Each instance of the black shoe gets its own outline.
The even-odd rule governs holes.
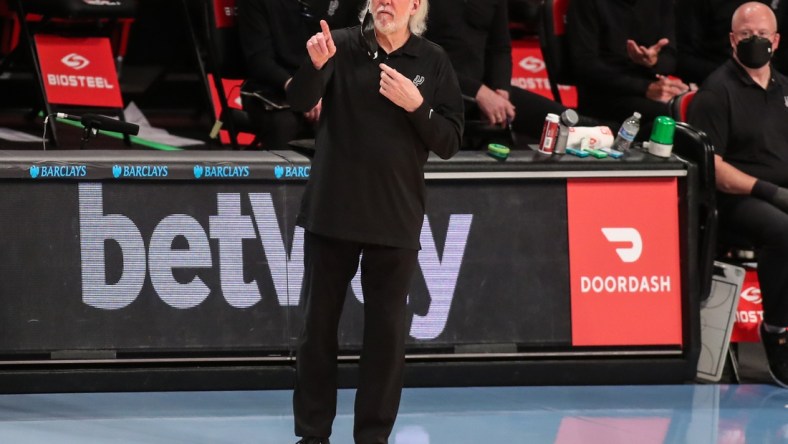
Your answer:
[[[296,444],[330,444],[330,442],[328,438],[306,437],[298,441]]]
[[[770,373],[774,381],[779,385],[788,389],[788,330],[781,333],[771,333],[765,330],[763,322],[760,324],[759,332],[768,360]]]

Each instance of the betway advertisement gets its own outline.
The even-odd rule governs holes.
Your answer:
[[[38,34],[34,36],[48,103],[59,104],[103,107],[112,108],[122,108],[123,104],[109,38],[68,38],[51,35]]]
[[[616,181],[588,179],[569,179],[567,186],[567,198],[571,295],[572,344],[577,346],[682,345],[681,306],[681,285],[679,247],[679,223],[677,199],[677,178],[659,178],[654,179],[624,179]]]
[[[89,181],[0,181],[0,229],[2,245],[0,291],[0,350],[6,353],[96,349],[135,352],[266,350],[282,354],[292,350],[301,327],[304,230],[294,224],[305,182],[170,180],[161,179]],[[417,270],[408,296],[409,350],[452,350],[459,345],[473,345],[476,350],[542,346],[571,347],[565,181],[546,180],[524,185],[518,182],[432,183],[428,185],[428,212],[423,224]],[[350,284],[340,328],[340,345],[343,350],[357,350],[361,342],[364,296],[357,276]]]

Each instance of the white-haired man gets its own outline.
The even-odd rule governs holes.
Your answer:
[[[425,212],[425,186],[423,168],[430,150],[447,159],[459,150],[463,125],[462,96],[449,59],[440,47],[420,37],[425,28],[427,0],[371,0],[367,6],[375,31],[361,26],[332,31],[326,25],[306,43],[310,59],[299,69],[288,86],[288,101],[295,110],[309,110],[322,98],[322,111],[317,129],[313,164],[296,223],[305,228],[305,271],[302,295],[306,315],[296,355],[297,380],[294,395],[295,432],[303,444],[327,444],[336,412],[338,326],[349,284],[360,265],[364,305],[364,329],[355,407],[354,440],[357,444],[386,444],[397,415],[403,382],[405,340],[407,333],[406,300],[420,247],[419,238]]]
[[[715,166],[720,220],[723,227],[745,237],[757,246],[758,274],[763,297],[764,319],[760,331],[773,378],[781,386],[788,387],[788,244],[788,136],[788,78],[771,68],[770,60],[780,41],[775,15],[768,6],[758,2],[742,4],[733,14],[730,37],[734,57],[710,75],[702,86],[689,109],[688,121],[708,133],[715,147]]]

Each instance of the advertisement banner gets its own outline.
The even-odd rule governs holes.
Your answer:
[[[757,275],[757,269],[749,267],[745,269],[745,276],[739,301],[736,316],[736,320],[731,338],[731,342],[760,342],[758,330],[760,324],[763,320],[763,311],[761,291]]]
[[[512,56],[513,68],[511,84],[516,87],[553,99],[553,95],[550,88],[550,83],[538,39],[517,40],[512,42]],[[577,92],[575,86],[558,85],[562,103],[568,107],[577,108]]]
[[[55,181],[0,181],[0,224],[4,254],[0,256],[2,306],[0,310],[0,351],[6,354],[50,352],[54,350],[114,350],[133,353],[187,351],[226,353],[235,350],[269,351],[278,354],[291,352],[301,328],[300,292],[302,287],[304,230],[294,224],[305,182],[283,181],[245,181],[161,180]],[[530,183],[525,194],[521,183],[430,183],[428,189],[427,213],[421,232],[418,265],[408,298],[408,351],[451,353],[469,344],[475,352],[538,346],[570,348],[569,289],[565,188],[563,179]],[[338,340],[343,351],[357,350],[361,342],[364,297],[358,275],[350,283]]]
[[[679,228],[677,180],[673,178],[625,179],[614,181],[594,179],[569,179],[567,185],[572,331],[572,344],[576,346],[675,345],[682,345],[681,284],[679,246]]]
[[[69,38],[38,34],[34,36],[48,102],[54,104],[103,107],[108,108],[124,108],[109,38]]]

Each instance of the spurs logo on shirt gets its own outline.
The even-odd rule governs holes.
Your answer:
[[[413,80],[413,84],[418,87],[422,85],[424,83],[425,79],[424,77],[420,75],[416,75],[416,76]]]
[[[788,96],[784,96],[785,106],[788,107]]]

